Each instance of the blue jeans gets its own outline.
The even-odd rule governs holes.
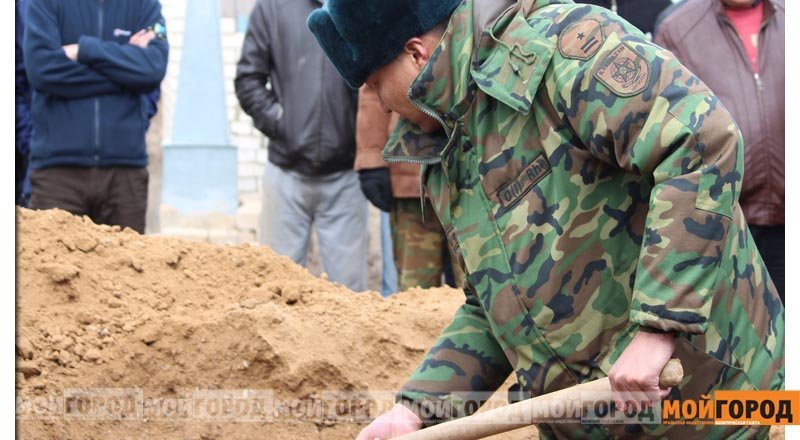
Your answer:
[[[380,224],[381,245],[382,257],[382,272],[381,295],[386,298],[397,291],[398,279],[397,269],[394,261],[389,213],[381,211]]]

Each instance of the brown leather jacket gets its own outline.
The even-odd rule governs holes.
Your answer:
[[[420,198],[419,165],[406,163],[396,163],[388,164],[383,158],[381,153],[390,133],[396,124],[399,118],[396,113],[386,113],[381,109],[379,99],[376,93],[369,86],[363,86],[360,90],[356,126],[356,157],[354,166],[355,170],[385,167],[389,166],[391,179],[393,197],[398,198]]]
[[[785,113],[785,0],[764,0],[764,18],[759,37],[758,60],[759,72],[755,75],[738,34],[726,14],[721,0],[689,0],[677,7],[656,27],[655,42],[674,53],[678,59],[708,85],[732,114],[743,134],[745,145],[745,171],[740,202],[749,224],[765,226],[784,225],[785,190],[784,181]]]

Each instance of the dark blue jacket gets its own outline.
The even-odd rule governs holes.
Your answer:
[[[30,86],[26,76],[23,53],[24,16],[26,8],[25,0],[16,0],[15,5],[15,98],[15,204],[22,206],[27,206],[29,192],[28,165],[29,145],[32,123],[30,109]]]
[[[28,154],[31,126],[32,128],[30,109],[30,86],[26,76],[22,45],[23,41],[25,2],[24,0],[17,0],[15,6],[15,20],[16,24],[15,41],[15,145],[16,153],[26,158]]]
[[[33,130],[31,141],[31,167],[35,169],[66,165],[85,166],[147,166],[145,132],[148,125],[148,104],[146,95],[158,87],[166,72],[168,47],[161,7],[157,0],[29,0],[24,45],[24,53],[29,82],[34,90],[32,98]],[[138,31],[155,26],[158,35],[145,50],[128,43],[129,37]],[[63,52],[62,45],[79,43],[78,63],[69,60]]]

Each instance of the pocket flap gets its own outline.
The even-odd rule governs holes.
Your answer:
[[[480,65],[471,69],[471,75],[480,89],[488,95],[492,97],[523,114],[529,114],[537,90],[552,57],[554,52],[554,45],[548,40],[541,40],[538,45],[533,38],[527,38],[533,35],[532,29],[523,18],[518,17],[513,20],[520,23],[513,23],[503,34],[513,36],[499,39],[496,46],[492,50],[490,56]],[[531,31],[526,33],[522,27],[526,28]]]

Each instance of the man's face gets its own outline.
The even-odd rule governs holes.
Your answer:
[[[366,84],[375,90],[381,102],[382,109],[386,112],[395,111],[403,118],[417,125],[426,133],[431,133],[443,128],[437,121],[417,108],[409,101],[408,94],[411,85],[429,59],[430,51],[422,37],[409,40],[404,49],[393,61],[374,72],[367,78]]]

